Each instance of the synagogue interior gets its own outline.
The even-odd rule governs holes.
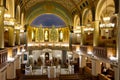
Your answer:
[[[0,80],[120,80],[120,21],[120,0],[0,0]]]

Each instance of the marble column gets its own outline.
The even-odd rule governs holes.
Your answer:
[[[79,62],[80,68],[84,68],[86,65],[86,59],[84,58],[87,58],[83,55],[80,55],[79,58],[80,61]]]
[[[95,21],[94,22],[94,31],[93,42],[93,46],[98,46],[99,44],[99,21],[97,20]]]
[[[85,37],[84,26],[81,26],[81,45],[84,45],[85,41]]]
[[[101,65],[99,60],[95,59],[92,58],[92,75],[95,76],[96,76],[101,73]]]
[[[15,61],[7,63],[9,64],[7,67],[7,79],[8,79],[12,80],[16,78],[16,66]]]
[[[11,46],[15,46],[15,38],[14,29],[11,25],[11,27],[9,27],[9,40],[8,45]]]
[[[19,45],[20,45],[20,30],[16,30],[16,44]]]
[[[4,48],[4,16],[5,8],[4,7],[0,7],[0,48]]]

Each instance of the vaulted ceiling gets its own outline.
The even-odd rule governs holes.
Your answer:
[[[77,5],[83,0],[18,0],[18,3],[20,3],[22,8],[23,6],[26,11],[28,10],[35,5],[39,3],[44,2],[50,1],[51,2],[55,2],[61,5],[67,9],[67,10],[71,11],[73,8],[77,7]]]
[[[24,12],[26,16],[25,15],[26,23],[30,24],[28,23],[30,23],[37,17],[41,15],[42,14],[47,13],[51,13],[56,15],[60,17],[61,17],[66,24],[71,24],[71,26],[73,21],[72,16],[72,12],[74,8],[78,9],[79,10],[78,5],[78,3],[79,5],[82,0],[17,0],[17,4],[20,5],[21,8]]]

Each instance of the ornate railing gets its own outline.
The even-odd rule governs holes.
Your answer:
[[[108,59],[107,54],[107,48],[101,47],[93,47],[93,53],[96,57]]]
[[[6,62],[7,60],[7,53],[8,55],[7,49],[2,49],[4,50],[0,50],[0,66]]]

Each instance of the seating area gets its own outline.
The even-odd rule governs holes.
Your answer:
[[[48,75],[45,74],[41,75],[37,74],[37,75],[34,74],[30,75],[26,75],[22,73],[22,70],[20,73],[20,70],[17,70],[16,74],[17,72],[16,76],[17,74],[17,79],[15,80],[115,80],[113,79],[107,78],[109,77],[103,74],[98,74],[97,76],[93,76],[91,72],[91,69],[89,67],[85,67],[81,69],[80,69],[78,73],[72,74],[59,74],[59,76],[49,78]]]

